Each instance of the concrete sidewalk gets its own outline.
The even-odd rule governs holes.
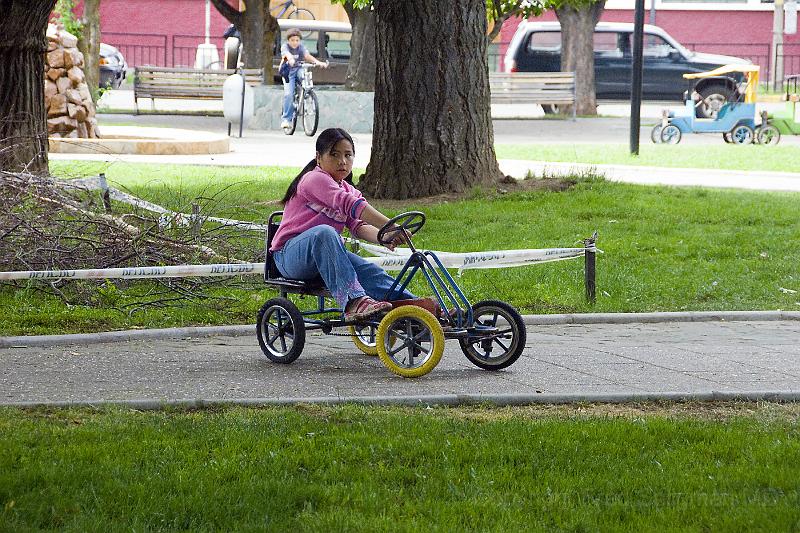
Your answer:
[[[793,313],[783,317],[772,312],[771,320],[737,320],[746,316],[729,315],[735,320],[642,323],[619,319],[616,323],[528,324],[527,345],[522,357],[509,369],[492,373],[474,367],[463,355],[456,341],[448,341],[442,361],[429,375],[414,380],[393,376],[376,357],[363,356],[347,337],[309,334],[304,352],[292,365],[271,364],[259,350],[253,326],[237,326],[226,335],[144,338],[108,344],[58,345],[46,347],[11,347],[0,350],[0,404],[46,404],[124,402],[143,408],[178,402],[193,404],[228,402],[249,404],[266,403],[365,401],[385,403],[467,403],[484,400],[507,404],[574,400],[591,401],[618,401],[642,399],[721,398],[800,400],[800,321]]]
[[[602,175],[609,180],[629,183],[752,189],[783,191],[800,191],[800,172],[778,172],[632,166],[624,165],[599,165],[521,160],[499,160],[500,168],[505,174],[521,179],[528,175],[549,176],[591,172]],[[234,136],[230,138],[231,151],[227,153],[198,155],[147,155],[94,153],[90,154],[50,154],[51,160],[83,160],[113,163],[156,163],[239,166],[286,166],[300,169],[313,157],[315,139],[299,133],[289,137],[280,132],[257,130],[245,130],[242,138]],[[496,121],[494,125],[496,144],[523,144],[594,143],[601,139],[605,143],[627,143],[628,128],[627,119],[595,118],[597,119]],[[101,115],[101,132],[103,124],[138,124],[142,126],[182,128],[190,138],[198,130],[224,134],[227,128],[225,120],[219,117],[153,115]],[[365,169],[370,159],[372,135],[355,133],[356,153],[355,167]],[[687,143],[706,144],[723,142],[716,136],[693,135],[687,138]],[[781,144],[791,144],[800,148],[800,137],[789,136]],[[642,143],[649,143],[649,126],[643,126],[641,134]],[[763,147],[742,147],[742,149],[770,149]]]

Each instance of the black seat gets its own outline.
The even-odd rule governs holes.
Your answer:
[[[264,277],[266,283],[278,289],[282,294],[289,293],[293,293],[327,297],[331,296],[324,283],[321,277],[317,277],[311,280],[299,280],[284,278],[275,264],[270,250],[273,238],[277,231],[280,223],[279,220],[283,214],[282,210],[273,213],[269,216],[266,235],[265,252],[265,270]]]

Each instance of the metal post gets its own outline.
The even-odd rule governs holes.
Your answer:
[[[200,215],[200,206],[196,203],[192,203],[192,216],[191,233],[195,239],[195,240],[199,239],[202,223]]]
[[[643,47],[644,5],[644,0],[636,0],[634,29],[633,40],[633,60],[631,90],[630,134],[630,152],[635,155],[639,155],[639,144],[640,128],[641,124],[640,117],[642,94]]]
[[[242,87],[240,114],[239,139],[242,137],[243,123],[244,103],[245,99],[245,95],[246,83],[244,69],[240,69],[240,74],[243,80]]]
[[[656,5],[655,7],[656,0],[650,0],[649,22],[650,25],[655,25],[656,23]]]
[[[112,209],[110,199],[110,194],[105,174],[100,172],[99,177],[99,184],[102,192],[101,193],[103,203],[105,211],[108,215],[112,213]]]
[[[585,259],[585,285],[587,301],[594,304],[596,300],[596,247],[597,231],[595,231],[591,237],[584,240],[585,251],[584,255]]]

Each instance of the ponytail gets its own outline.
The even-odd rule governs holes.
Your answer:
[[[293,180],[290,184],[281,202],[284,206],[296,193],[299,182],[304,175],[312,170],[316,167],[317,163],[316,159],[312,159],[300,172]]]

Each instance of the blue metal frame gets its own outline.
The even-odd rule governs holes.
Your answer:
[[[389,300],[395,292],[401,292],[407,288],[417,271],[421,269],[424,276],[435,296],[439,305],[446,315],[451,317],[454,321],[454,326],[458,328],[468,328],[473,326],[472,306],[455,281],[434,252],[430,251],[414,251],[396,277],[394,283],[388,290],[384,299]],[[443,292],[452,307],[448,307],[442,294]],[[435,268],[427,258],[431,258],[436,263]]]

